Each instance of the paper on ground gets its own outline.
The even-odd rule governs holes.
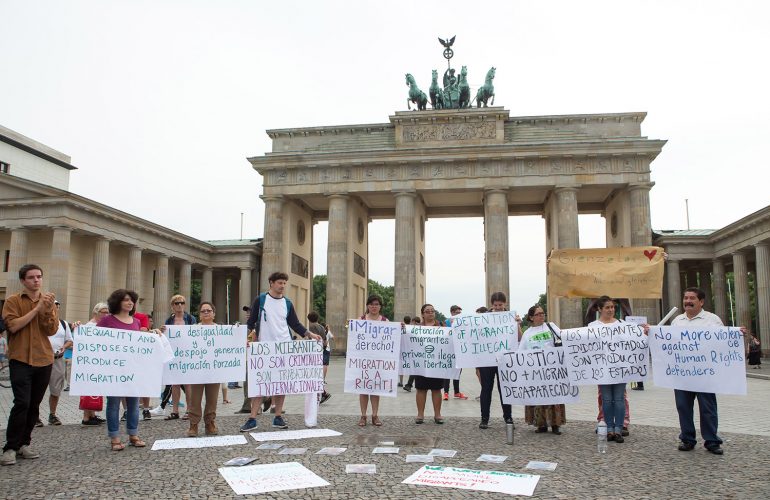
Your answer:
[[[258,457],[238,457],[227,461],[222,465],[227,466],[243,466],[255,461]]]
[[[266,492],[299,489],[324,486],[329,486],[328,482],[321,478],[298,462],[291,462],[287,463],[278,463],[255,465],[240,467],[230,467],[218,468],[219,472],[237,495],[257,494]]]
[[[283,448],[277,453],[279,454],[294,455],[299,455],[303,454],[307,452],[307,448]]]
[[[274,450],[279,449],[285,446],[285,444],[283,443],[263,443],[256,447],[256,449],[261,450]]]
[[[347,448],[324,447],[317,452],[315,453],[318,455],[331,455],[335,456],[345,452]]]
[[[508,457],[506,456],[491,455],[485,454],[483,454],[478,457],[477,461],[481,462],[500,463],[504,462]]]
[[[539,480],[540,476],[499,471],[487,471],[429,465],[425,465],[401,483],[427,486],[496,492],[512,495],[521,495],[532,496]]]
[[[397,447],[375,447],[372,453],[375,454],[398,454],[399,452],[399,448]]]
[[[376,473],[376,464],[346,464],[346,473],[355,473],[372,474]]]
[[[430,455],[435,457],[439,457],[452,458],[457,454],[457,450],[439,449],[432,449],[429,454]]]
[[[221,436],[194,438],[185,438],[157,440],[153,443],[152,451],[161,450],[198,448],[229,446],[234,445],[247,444],[247,438],[243,435],[228,435]]]
[[[558,463],[549,462],[533,461],[529,461],[526,467],[528,469],[541,470],[545,470],[552,471],[556,469]]]
[[[434,462],[434,457],[431,455],[406,455],[406,462],[409,463],[421,462],[422,463],[430,463]]]
[[[269,432],[250,433],[253,438],[257,441],[267,441],[290,440],[302,439],[320,437],[340,436],[343,433],[328,429],[303,429],[301,430],[292,430]]]

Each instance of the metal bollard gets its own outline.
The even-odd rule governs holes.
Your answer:
[[[506,436],[507,440],[506,441],[508,445],[513,445],[514,443],[514,424],[512,423],[507,423],[506,426]]]

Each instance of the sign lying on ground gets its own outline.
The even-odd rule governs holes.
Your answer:
[[[398,369],[401,340],[401,323],[351,319],[349,322],[345,372],[344,392],[351,393],[396,397],[398,376]]]
[[[328,486],[328,482],[321,478],[298,462],[290,462],[288,463],[276,463],[239,467],[226,467],[218,469],[222,476],[237,495],[257,494],[278,491]]]
[[[173,350],[174,358],[164,366],[163,377],[163,385],[185,384],[202,384],[244,380],[246,373],[246,326],[218,325],[168,325],[166,329],[166,335]]]
[[[525,405],[548,405],[578,402],[579,386],[570,384],[569,368],[565,363],[564,347],[546,347],[542,349],[529,349],[503,353],[499,359],[498,369],[499,379],[503,400],[506,404]]]
[[[499,471],[489,471],[450,467],[425,465],[401,483],[410,484],[502,493],[512,495],[532,496],[539,480],[540,476]]]
[[[95,325],[81,325],[75,338],[73,350],[70,395],[142,397],[156,397],[160,388],[164,363],[173,357],[168,341],[165,337],[152,333],[99,327]]]
[[[157,440],[153,443],[152,450],[155,451],[159,450],[182,449],[217,447],[247,444],[248,441],[244,435],[228,435],[224,436],[219,436],[192,438],[169,439]]]
[[[425,326],[419,325],[406,326],[405,334],[401,335],[401,360],[400,373],[404,375],[416,375],[446,379],[458,379],[461,371],[455,367],[455,359],[454,346],[451,336],[452,329],[448,327]]]
[[[621,322],[617,322],[608,325],[562,330],[562,339],[566,363],[569,368],[570,384],[577,385],[613,384],[647,380],[649,372],[649,362],[648,339],[641,326]]]
[[[300,341],[253,342],[248,347],[248,393],[250,397],[295,394],[319,393],[324,391],[323,382],[323,347],[321,341],[302,340]]]
[[[664,267],[663,248],[645,247],[590,249],[558,249],[552,251],[547,265],[548,287],[550,293],[560,297],[599,297],[605,295],[613,297],[658,299],[662,297],[662,290]]]
[[[491,366],[497,366],[496,358],[500,353],[516,350],[518,346],[518,324],[515,318],[517,314],[513,311],[505,311],[480,314],[460,315],[452,316],[454,351],[457,359],[456,368],[469,368]]]
[[[651,327],[649,332],[650,340],[650,350],[655,368],[653,375],[654,385],[696,392],[745,395],[747,391],[743,336],[739,328],[710,326],[705,328],[673,327]]]

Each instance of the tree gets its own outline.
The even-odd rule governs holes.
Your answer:
[[[383,303],[381,314],[389,319],[400,321],[402,318],[393,318],[394,298],[394,286],[387,286],[370,279],[368,285],[367,297],[372,294],[376,294],[382,297]],[[326,293],[327,275],[316,275],[313,279],[313,310],[319,313],[321,323],[326,321]],[[363,310],[360,314],[364,314]]]
[[[313,297],[312,310],[316,311],[319,315],[319,322],[326,323],[326,304],[326,275],[316,275],[313,279]]]

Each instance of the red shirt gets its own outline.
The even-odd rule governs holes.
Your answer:
[[[149,330],[149,318],[148,316],[144,314],[139,312],[135,312],[133,316],[140,321],[140,328],[143,328]]]

